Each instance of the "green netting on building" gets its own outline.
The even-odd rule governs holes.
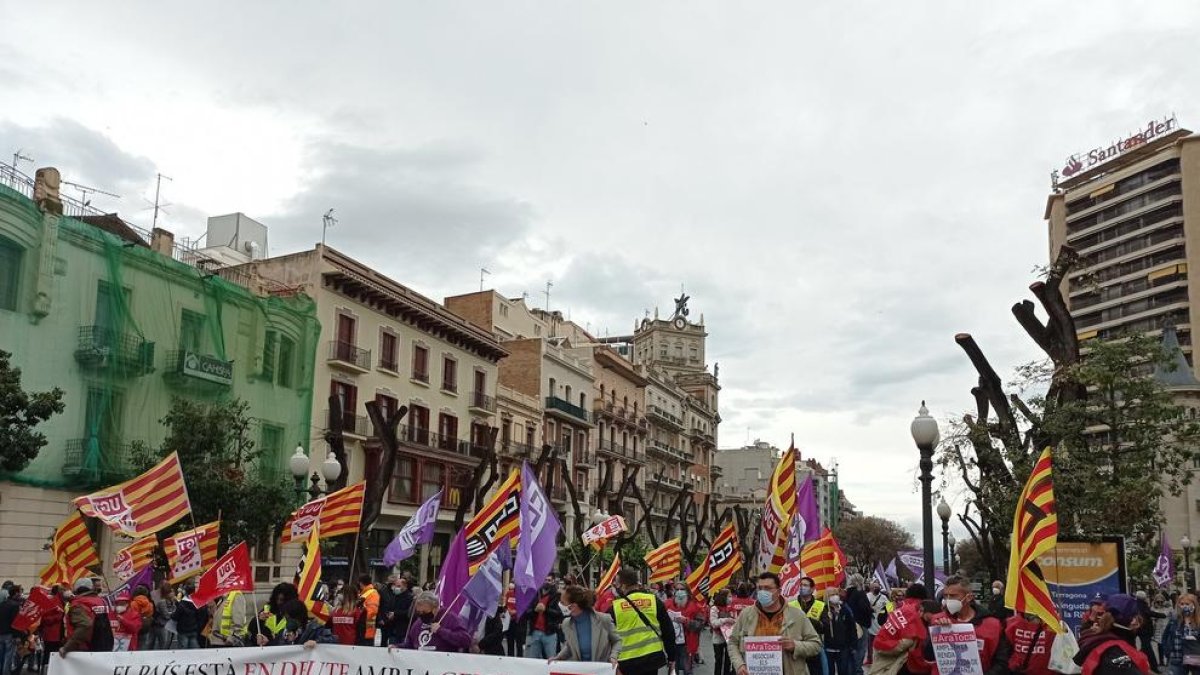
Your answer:
[[[247,402],[255,422],[252,441],[266,451],[258,469],[272,477],[287,478],[287,459],[298,443],[308,449],[311,425],[313,365],[320,330],[314,301],[304,295],[259,297],[243,286],[154,251],[134,231],[44,214],[26,196],[0,185],[0,246],[6,250],[4,278],[9,280],[11,301],[0,304],[0,349],[13,353],[13,364],[22,369],[24,389],[38,391],[57,386],[64,390],[65,412],[39,427],[49,440],[37,459],[20,473],[2,478],[26,484],[80,490],[109,484],[130,477],[130,449],[139,443],[157,447],[168,431],[160,422],[175,395],[211,401],[237,398]]]

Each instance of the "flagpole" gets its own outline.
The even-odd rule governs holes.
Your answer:
[[[347,576],[353,574],[355,564],[359,549],[358,550],[361,527],[355,534],[349,568],[347,572]],[[347,586],[349,586],[352,580],[356,585],[358,580],[353,580],[347,579]],[[367,561],[367,562],[369,566],[369,561]]]

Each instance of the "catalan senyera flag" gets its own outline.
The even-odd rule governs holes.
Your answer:
[[[709,594],[718,592],[727,586],[735,573],[743,567],[743,557],[738,540],[735,524],[731,522],[725,525],[712,544],[709,554],[706,559],[709,577]]]
[[[646,563],[650,568],[650,574],[649,583],[656,583],[674,580],[678,577],[681,571],[682,552],[680,539],[676,538],[666,542],[657,548],[647,553],[644,559]]]
[[[469,572],[471,576],[506,539],[512,542],[517,542],[519,538],[520,521],[521,471],[514,468],[510,475],[494,494],[465,526],[465,547]]]
[[[827,527],[823,532],[821,537],[805,546],[801,555],[801,564],[804,574],[812,578],[817,590],[822,590],[828,587],[838,587],[844,579],[845,556],[831,531]]]
[[[790,526],[794,517],[796,505],[796,472],[795,468],[797,452],[793,441],[789,448],[780,459],[769,481],[767,497],[763,512],[762,525],[763,529],[758,552],[758,568],[777,574],[785,562],[785,555]]]
[[[692,596],[699,602],[704,602],[711,596],[710,556],[706,555],[697,568],[687,575],[685,580]]]
[[[1061,618],[1048,590],[1043,574],[1037,562],[1037,558],[1053,549],[1057,542],[1058,527],[1053,486],[1051,449],[1047,447],[1040,455],[1019,498],[1014,516],[1008,577],[1005,593],[1005,606],[1019,613],[1033,614],[1041,618],[1045,626],[1053,630],[1060,626]]]
[[[112,529],[131,537],[138,538],[155,533],[173,524],[191,512],[191,506],[179,459],[177,453],[172,453],[149,471],[128,481],[73,500],[74,505],[86,516],[98,518]]]
[[[315,524],[319,521],[321,536],[325,538],[355,533],[360,527],[365,489],[364,481],[310,501],[302,506],[290,516],[283,529],[281,543],[287,544],[307,538]]]
[[[323,536],[320,525],[316,522],[311,529],[303,555],[298,563],[294,579],[294,583],[297,589],[298,598],[308,606],[310,612],[323,622],[328,623],[330,616],[330,609],[324,602],[316,598],[322,575],[322,562],[320,550],[320,540]]]
[[[137,540],[119,551],[114,558],[113,565],[114,572],[122,581],[126,581],[133,576],[143,567],[152,560],[154,552],[158,545],[158,541],[156,535],[149,535]]]
[[[621,567],[621,562],[619,553],[615,554],[611,564],[599,581],[595,590],[597,596],[601,595],[614,584],[617,575]]]
[[[215,521],[190,530],[183,531],[165,539],[163,545],[169,567],[169,581],[173,583],[201,573],[217,560],[220,521]]]
[[[42,585],[49,586],[56,584],[70,585],[87,572],[87,568],[99,565],[100,559],[93,542],[88,532],[82,515],[76,510],[62,522],[56,529],[50,545],[51,561],[40,571],[39,580]]]

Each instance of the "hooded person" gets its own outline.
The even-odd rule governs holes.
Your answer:
[[[1136,598],[1127,594],[1113,594],[1104,599],[1103,613],[1093,618],[1091,630],[1080,638],[1079,650],[1073,661],[1082,668],[1082,675],[1148,675],[1152,672],[1147,657],[1133,644],[1143,619],[1139,613]]]

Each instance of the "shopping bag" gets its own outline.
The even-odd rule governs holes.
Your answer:
[[[1063,622],[1055,636],[1051,646],[1049,665],[1050,670],[1067,675],[1079,675],[1083,670],[1072,660],[1079,651],[1079,645],[1071,629]]]

